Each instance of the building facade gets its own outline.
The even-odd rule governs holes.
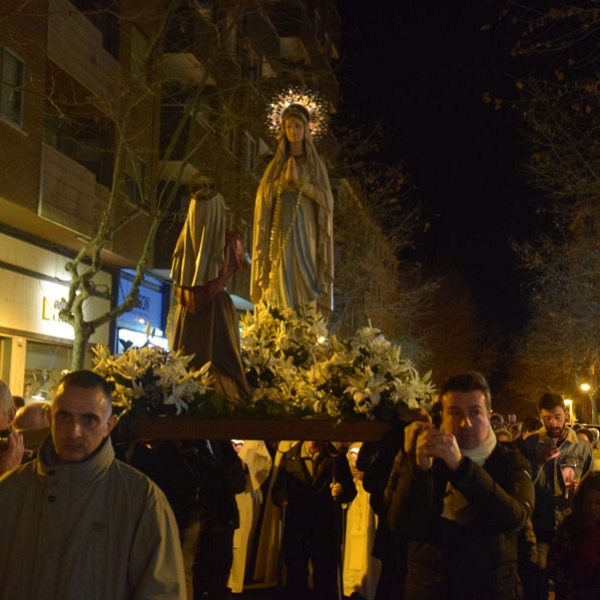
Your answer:
[[[119,341],[128,329],[143,333],[150,327],[164,338],[170,297],[168,277],[171,255],[189,205],[188,185],[198,174],[215,173],[230,210],[230,227],[240,232],[250,248],[255,190],[273,144],[264,120],[269,99],[287,85],[308,86],[320,92],[331,112],[337,111],[339,92],[333,66],[339,56],[340,20],[332,0],[102,0],[4,0],[0,9],[0,220],[0,284],[4,292],[0,299],[0,377],[8,382],[14,394],[29,398],[46,397],[62,371],[69,368],[77,334],[58,317],[68,302],[84,292],[83,320],[91,321],[119,303],[137,265],[154,275],[143,283],[134,312],[96,327],[88,343],[106,343],[119,352]],[[248,296],[248,271],[232,281],[231,291],[243,298]],[[93,278],[83,280],[78,289],[70,287],[73,263],[78,273],[94,271]]]

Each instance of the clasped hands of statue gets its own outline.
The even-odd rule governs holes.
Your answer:
[[[287,190],[300,190],[302,183],[299,176],[297,164],[294,156],[290,156],[287,161],[285,167],[283,171],[283,180]]]

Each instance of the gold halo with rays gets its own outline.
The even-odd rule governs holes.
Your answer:
[[[311,134],[315,140],[321,139],[327,130],[328,124],[328,112],[324,102],[318,93],[306,88],[290,87],[275,96],[269,106],[267,118],[267,124],[272,135],[276,137],[280,131],[282,118],[284,112],[290,105],[300,105],[308,112],[309,118],[309,127]]]

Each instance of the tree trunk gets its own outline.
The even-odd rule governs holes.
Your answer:
[[[84,369],[86,366],[86,354],[90,338],[94,331],[87,322],[76,319],[73,324],[74,332],[74,336],[70,369],[72,371]]]

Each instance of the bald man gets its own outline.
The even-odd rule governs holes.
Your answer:
[[[42,401],[34,401],[19,408],[16,413],[14,420],[14,427],[19,430],[28,429],[33,429],[46,428],[50,426],[48,418],[48,412],[50,407],[49,403]]]

